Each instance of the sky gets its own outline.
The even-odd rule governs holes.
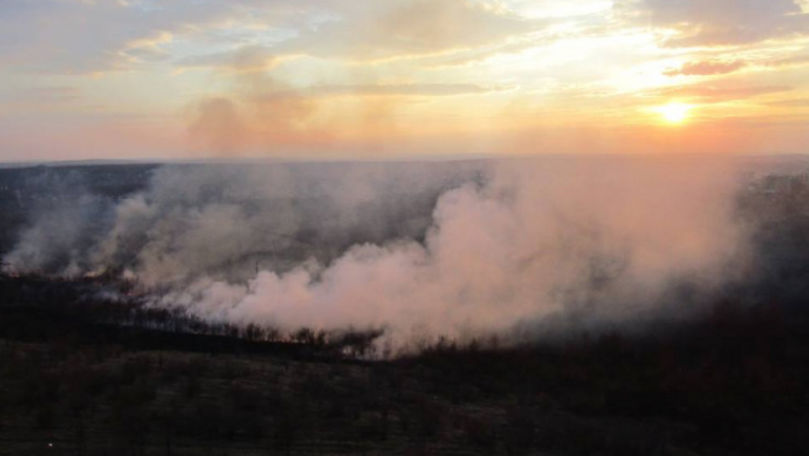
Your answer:
[[[0,0],[0,161],[108,159],[189,159],[200,158],[373,159],[553,153],[691,153],[762,154],[809,153],[809,0],[342,0]]]

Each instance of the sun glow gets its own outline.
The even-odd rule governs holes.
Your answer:
[[[655,111],[660,114],[665,122],[671,124],[680,124],[686,121],[693,106],[687,104],[676,102],[672,102],[665,105],[655,108]]]

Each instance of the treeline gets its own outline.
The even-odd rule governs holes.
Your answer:
[[[123,344],[135,349],[174,349],[197,352],[223,352],[281,354],[326,358],[364,358],[374,355],[375,342],[385,332],[381,329],[330,331],[302,328],[287,332],[274,327],[254,324],[238,325],[226,322],[210,322],[188,314],[182,309],[149,306],[143,298],[134,295],[130,296],[126,285],[120,287],[98,278],[65,279],[36,275],[13,276],[0,274],[0,338],[35,342],[59,339],[79,343],[104,344]]]

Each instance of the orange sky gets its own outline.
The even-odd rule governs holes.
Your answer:
[[[613,0],[499,0],[395,0],[227,1],[198,3],[149,0],[9,0],[0,4],[0,151],[1,161],[84,159],[239,157],[319,158],[394,158],[458,154],[646,152],[804,153],[809,138],[809,0]]]

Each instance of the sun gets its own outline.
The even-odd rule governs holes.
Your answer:
[[[665,122],[672,124],[681,124],[686,121],[693,106],[684,103],[676,102],[672,102],[665,105],[657,107],[655,111],[660,114]]]

